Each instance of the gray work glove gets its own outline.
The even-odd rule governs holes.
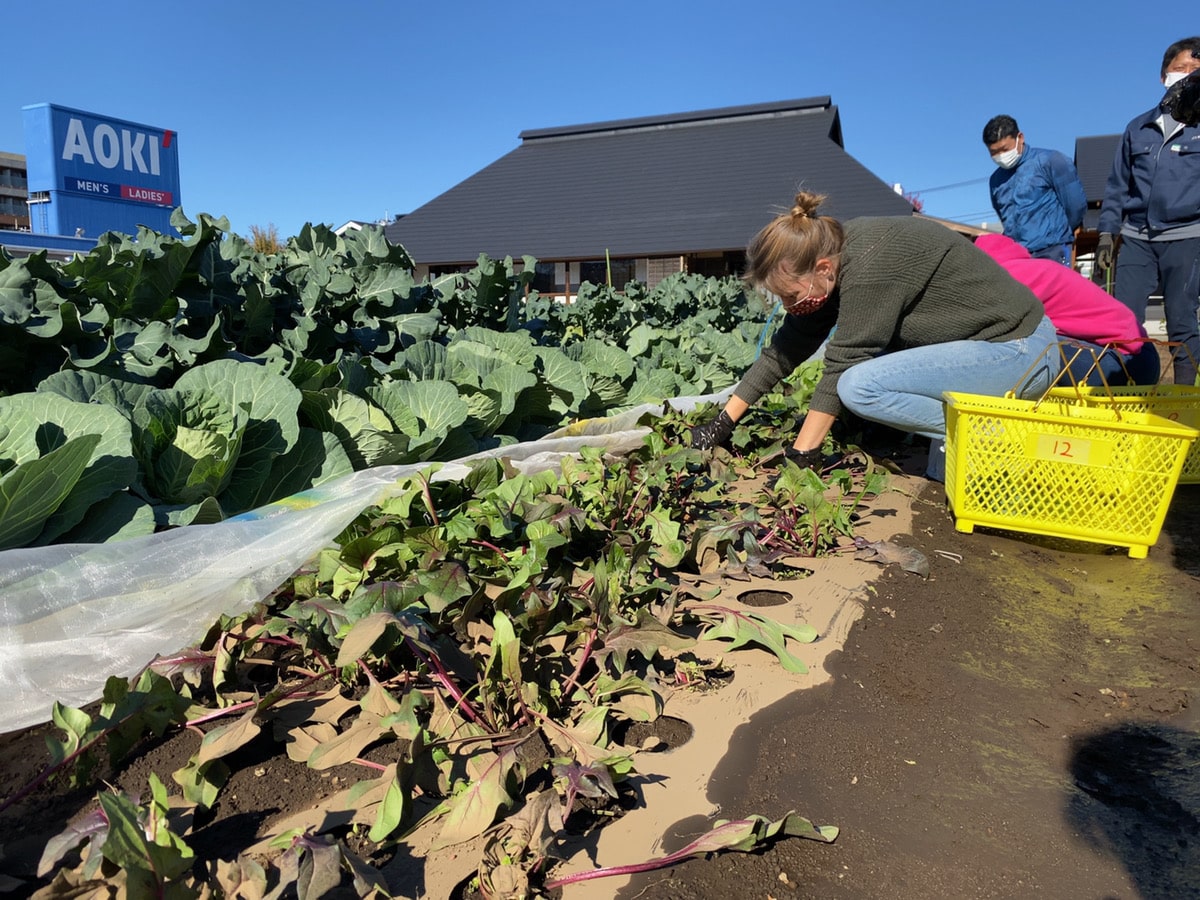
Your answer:
[[[1105,270],[1111,268],[1113,260],[1113,251],[1114,235],[1107,233],[1102,233],[1099,238],[1095,256],[1095,263],[1098,268]]]
[[[707,450],[727,443],[733,432],[735,424],[723,409],[718,416],[711,422],[691,427],[691,446],[698,449]]]

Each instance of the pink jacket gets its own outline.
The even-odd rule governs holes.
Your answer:
[[[1060,335],[1102,345],[1112,344],[1126,356],[1135,353],[1143,346],[1138,337],[1144,338],[1148,335],[1131,310],[1095,284],[1068,267],[1050,260],[1032,258],[1026,249],[1009,238],[999,234],[986,234],[975,238],[975,245],[994,259],[1014,278],[1027,286],[1042,302],[1048,316]]]

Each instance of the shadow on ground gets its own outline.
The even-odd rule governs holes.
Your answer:
[[[1121,861],[1144,900],[1170,900],[1198,896],[1200,875],[1200,734],[1170,726],[1126,723],[1079,738],[1074,744],[1070,767],[1078,793],[1071,795],[1066,808],[1067,819],[1090,843]]]

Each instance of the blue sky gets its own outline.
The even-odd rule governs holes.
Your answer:
[[[309,221],[337,226],[349,219],[376,219],[414,210],[514,148],[521,130],[826,95],[840,108],[846,149],[881,179],[917,193],[929,214],[980,224],[993,219],[985,179],[994,168],[981,142],[981,127],[995,113],[1015,116],[1030,144],[1073,154],[1075,137],[1114,133],[1161,97],[1158,69],[1167,44],[1200,30],[1178,4],[1141,6],[1107,0],[1085,4],[1030,0],[930,2],[810,2],[610,0],[606,3],[355,0],[321,4],[307,0],[208,0],[204,2],[24,0],[5,5],[0,151],[25,153],[21,106],[48,102],[177,132],[184,211],[228,216],[235,232],[273,225],[287,238]]]

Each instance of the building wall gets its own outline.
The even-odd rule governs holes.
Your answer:
[[[27,203],[27,180],[25,156],[0,151],[0,229],[29,230],[30,226],[29,211]]]
[[[48,258],[61,261],[69,260],[78,255],[87,255],[96,245],[95,239],[39,234],[28,231],[12,231],[0,230],[0,246],[10,257],[17,258],[28,256],[34,253],[44,252]]]
[[[606,276],[599,274],[605,260],[562,260],[558,261],[539,261],[539,275],[533,286],[541,295],[555,297],[569,302],[573,301],[583,280],[588,280],[595,284],[604,283]],[[704,265],[713,254],[702,257],[671,256],[647,258],[611,259],[615,286],[619,290],[625,286],[626,281],[618,281],[618,273],[627,273],[631,280],[639,281],[652,289],[668,276],[681,272],[695,272],[709,274],[701,269],[712,267]],[[414,267],[414,277],[419,280],[438,275],[467,271],[474,267],[468,265],[441,267],[419,264]],[[523,271],[523,262],[517,258],[513,262],[514,273]],[[716,257],[724,263],[727,258],[717,253]],[[584,277],[590,272],[593,278]]]

